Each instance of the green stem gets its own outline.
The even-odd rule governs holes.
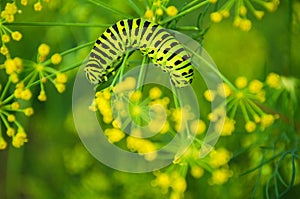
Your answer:
[[[109,11],[111,11],[111,12],[119,15],[125,18],[133,18],[132,16],[127,14],[115,9],[116,8],[113,8],[106,4],[100,1],[92,0],[90,0],[88,1],[96,5],[106,9]]]
[[[188,47],[189,46],[185,46],[188,50],[201,60],[205,64],[214,72],[227,84],[230,88],[236,92],[239,90],[223,75],[214,65],[213,65],[206,60],[201,56],[199,55]]]
[[[106,28],[111,26],[111,24],[103,24],[85,23],[79,23],[61,22],[28,22],[24,21],[26,22],[21,22],[7,23],[3,23],[4,26],[61,26],[78,27],[101,27]]]
[[[174,16],[170,17],[166,19],[159,23],[162,25],[167,23],[173,20],[186,14],[203,6],[209,3],[209,0],[206,0],[196,5],[181,12]]]
[[[126,64],[126,62],[129,56],[130,52],[127,52],[124,58],[121,66],[119,70],[120,70],[119,81],[120,83],[122,80],[122,79],[124,72]]]
[[[127,0],[127,1],[133,9],[139,16],[143,16],[144,14],[142,9],[138,7],[136,3],[132,0]]]
[[[144,56],[142,62],[141,69],[139,75],[137,84],[137,88],[140,88],[145,78],[146,70],[144,69],[146,69],[145,65],[147,58],[148,57]]]
[[[71,53],[86,47],[91,45],[95,43],[93,40],[92,42],[90,42],[80,45],[76,47],[72,48],[60,53],[61,56],[64,56]],[[51,63],[51,59],[49,59],[45,61],[44,60],[43,65],[47,65]]]
[[[8,76],[8,80],[5,86],[3,91],[2,92],[0,99],[1,102],[5,96],[6,93],[10,85],[11,81],[9,77]]]

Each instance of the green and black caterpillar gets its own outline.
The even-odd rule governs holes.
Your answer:
[[[135,50],[140,50],[142,54],[146,55],[158,66],[164,71],[169,72],[172,83],[177,87],[182,87],[186,86],[192,82],[194,72],[191,63],[191,59],[188,53],[183,46],[172,34],[162,27],[155,23],[139,18],[135,19],[127,19],[118,21],[117,23],[105,30],[105,31],[97,40],[90,54],[85,70],[88,80],[94,84],[96,84],[107,81],[108,77],[118,69],[113,67],[113,63],[128,52]]]

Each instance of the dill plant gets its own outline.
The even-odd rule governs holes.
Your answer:
[[[207,114],[205,118],[193,118],[188,109],[177,107],[171,94],[155,86],[147,88],[147,94],[132,90],[135,86],[141,84],[142,78],[136,79],[122,79],[122,74],[116,75],[112,84],[96,93],[94,100],[88,108],[92,111],[98,111],[103,123],[107,126],[104,132],[110,142],[135,153],[140,153],[148,162],[156,158],[155,152],[159,146],[154,140],[143,138],[137,138],[133,136],[142,133],[137,129],[132,129],[129,136],[124,133],[120,127],[129,124],[131,119],[139,123],[147,122],[147,113],[149,106],[160,105],[169,113],[168,121],[159,132],[162,136],[169,134],[174,135],[181,125],[177,123],[179,117],[191,121],[190,130],[197,138],[183,155],[175,156],[171,165],[166,168],[153,172],[153,179],[148,183],[153,187],[158,188],[161,194],[171,199],[185,198],[185,192],[189,190],[189,181],[204,179],[208,186],[222,186],[244,178],[253,183],[251,192],[251,198],[259,197],[263,195],[267,198],[279,198],[288,193],[299,180],[297,173],[299,169],[299,124],[296,119],[299,103],[296,89],[299,85],[299,80],[295,77],[288,77],[271,71],[262,79],[251,79],[245,76],[240,76],[233,80],[228,79],[224,75],[219,74],[224,82],[217,86],[215,90],[205,90],[202,95],[209,103],[219,97],[226,98],[226,110],[217,109]],[[52,12],[47,7],[55,6],[55,1],[38,1],[17,0],[1,2],[1,19],[0,23],[1,43],[0,52],[3,60],[0,66],[0,149],[5,150],[10,144],[18,149],[26,143],[30,144],[30,135],[23,124],[24,116],[29,117],[35,113],[33,107],[37,100],[47,103],[48,98],[46,85],[52,84],[58,93],[62,93],[67,89],[66,85],[69,80],[67,73],[78,68],[83,60],[66,65],[63,58],[91,46],[95,42],[89,41],[61,52],[52,52],[49,44],[41,42],[33,55],[37,58],[31,59],[15,56],[14,49],[16,45],[22,45],[23,33],[19,28],[29,26],[46,27],[55,26],[85,28],[90,27],[109,27],[109,24],[99,24],[68,22],[40,22],[16,20],[16,15],[22,15],[22,8],[30,6],[36,12]],[[125,1],[131,9],[130,14],[123,11],[99,0],[91,0],[87,2],[101,10],[108,11],[118,19],[142,17],[174,30],[185,32],[201,43],[205,40],[205,35],[213,24],[232,19],[233,26],[238,28],[242,31],[250,31],[253,26],[253,20],[262,20],[266,11],[273,12],[280,6],[279,0],[230,0],[226,1],[218,0],[194,0],[181,3],[165,0],[147,0],[143,1],[129,0]],[[216,130],[221,132],[221,140],[205,158],[199,159],[198,153],[201,140],[209,122],[215,122],[220,115],[226,115],[225,123],[215,125]],[[115,105],[121,116],[114,119],[110,102],[112,93],[116,95],[121,94]],[[180,21],[191,20],[186,16],[193,13],[195,25],[181,25]],[[239,143],[240,147],[231,147],[223,140],[233,138]],[[248,162],[237,169],[240,158]],[[124,103],[130,103],[129,112],[124,111]],[[159,122],[159,118],[151,129],[155,131]],[[289,1],[291,6],[295,6],[297,2]],[[125,66],[127,56],[123,62]],[[14,42],[14,47],[9,46]]]

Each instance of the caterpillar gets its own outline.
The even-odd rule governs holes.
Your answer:
[[[184,47],[172,34],[162,27],[157,24],[141,18],[134,19],[129,19],[121,20],[104,31],[104,32],[96,41],[93,48],[90,53],[85,69],[86,76],[89,81],[94,84],[97,84],[108,80],[109,76],[116,72],[117,67],[113,67],[113,63],[127,53],[136,50],[140,50],[143,55],[147,55],[155,65],[161,68],[164,72],[168,72],[172,83],[177,87],[183,87],[189,85],[193,80],[193,76],[194,72],[191,63],[191,59]]]

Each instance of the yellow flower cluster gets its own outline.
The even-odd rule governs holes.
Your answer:
[[[248,19],[247,15],[249,10],[257,19],[261,19],[264,15],[264,11],[260,10],[257,10],[253,4],[255,3],[256,5],[264,8],[268,11],[272,12],[276,10],[278,6],[280,1],[278,0],[259,0],[251,2],[246,0],[227,0],[229,1],[224,1],[224,2],[218,10],[210,14],[210,17],[213,22],[217,23],[221,22],[224,18],[228,18],[230,15],[230,10],[234,8],[235,10],[235,14],[234,18],[233,25],[239,28],[244,31],[248,31],[250,30],[252,26],[252,22]],[[215,0],[209,2],[213,3],[218,2]]]
[[[0,26],[1,31],[0,32],[1,42],[0,53],[8,58],[10,58],[9,51],[7,44],[8,43],[12,40],[19,41],[22,39],[22,34],[18,31],[13,31],[8,27],[4,24],[7,23],[13,23],[15,19],[15,14],[18,13],[18,9],[14,1],[11,3],[6,3],[5,6],[4,10],[1,11]]]
[[[12,23],[14,20],[14,16],[17,12],[18,10],[16,4],[15,6],[15,2],[11,3],[6,3],[5,9],[1,12],[1,18],[5,19],[4,20],[4,22]]]
[[[0,84],[0,124],[3,124],[6,130],[6,135],[12,138],[12,145],[17,148],[21,147],[24,143],[28,141],[27,136],[25,132],[23,127],[18,119],[18,115],[22,114],[28,117],[33,116],[34,112],[33,108],[31,107],[22,108],[21,104],[14,96],[9,94],[9,89],[11,86],[12,82],[8,81],[3,88]],[[24,90],[18,94],[21,99],[25,100],[29,100],[31,97],[31,92],[28,90]],[[7,148],[7,143],[3,137],[3,127],[0,130],[0,150]]]
[[[164,172],[154,172],[154,174],[156,177],[157,178],[151,182],[152,186],[160,188],[163,194],[164,194],[168,193],[169,189],[171,190],[170,193],[170,199],[178,199],[183,198],[183,195],[187,187],[187,184],[185,179],[185,175],[181,175],[180,171],[173,169],[172,171]]]
[[[164,14],[164,13],[168,16],[174,16],[178,13],[178,9],[174,6],[173,5],[167,6],[168,1],[159,0],[155,0],[150,8],[147,8],[144,15],[145,18],[151,20],[156,21],[165,15]]]
[[[249,82],[247,78],[243,76],[236,78],[235,83],[235,88],[231,89],[227,84],[223,84],[218,86],[217,90],[208,90],[204,92],[204,96],[208,101],[212,101],[218,96],[223,97],[227,97],[227,111],[230,117],[227,117],[224,122],[215,125],[216,129],[223,135],[231,135],[235,128],[235,122],[234,118],[238,109],[240,109],[244,117],[245,121],[245,130],[250,133],[255,131],[257,128],[257,124],[260,124],[260,129],[263,130],[267,127],[271,126],[278,117],[279,116],[275,114],[271,114],[264,112],[258,104],[265,102],[266,98],[266,92],[264,88],[266,85],[273,89],[279,89],[282,87],[281,78],[278,74],[274,73],[270,73],[266,78],[265,83],[259,80],[255,79]],[[214,112],[210,113],[208,117],[209,117],[210,121],[215,121],[218,114],[218,110],[214,110]]]
[[[4,77],[0,82],[0,125],[5,127],[7,136],[12,138],[12,145],[16,147],[21,147],[24,143],[28,141],[27,136],[19,118],[20,113],[28,117],[34,114],[34,111],[32,107],[22,107],[22,101],[28,101],[32,99],[33,94],[30,87],[39,83],[41,90],[37,100],[44,101],[47,99],[46,93],[43,85],[49,80],[54,84],[58,92],[60,93],[64,91],[67,80],[66,74],[60,72],[51,66],[47,65],[51,64],[55,65],[60,63],[62,59],[60,54],[57,53],[52,56],[51,59],[45,60],[50,51],[50,47],[46,44],[41,44],[38,49],[38,60],[35,62],[28,60],[23,60],[18,57],[12,58],[8,55],[3,64],[0,65],[0,74]],[[3,149],[7,147],[7,144],[3,136],[2,129],[0,131],[0,148]],[[18,37],[18,34],[11,33],[13,38]],[[1,82],[5,86],[1,87]],[[8,38],[2,37],[4,40]]]

